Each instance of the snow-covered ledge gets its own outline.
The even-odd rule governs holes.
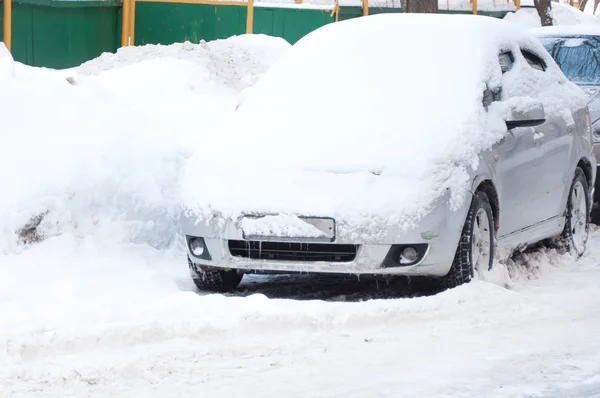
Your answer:
[[[255,7],[289,8],[304,9],[331,10],[335,8],[336,4],[336,0],[262,0],[253,2]]]
[[[300,8],[315,9],[333,9],[336,4],[335,0],[262,0],[254,3],[256,7]],[[514,2],[506,0],[478,0],[478,11],[517,11]],[[469,11],[473,8],[470,0],[438,0],[438,6],[440,10],[465,11]],[[401,4],[400,0],[369,0],[369,7],[378,8],[401,8]],[[362,7],[362,0],[339,0],[339,7]]]

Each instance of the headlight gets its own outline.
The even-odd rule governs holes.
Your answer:
[[[592,131],[593,141],[596,143],[600,142],[600,119],[598,120],[592,124]]]

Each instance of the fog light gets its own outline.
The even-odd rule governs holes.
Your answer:
[[[196,238],[191,240],[189,244],[191,252],[192,252],[194,256],[199,257],[203,255],[205,251],[205,245],[203,239],[199,238]]]
[[[404,249],[401,254],[400,259],[400,264],[407,264],[412,263],[416,261],[418,257],[418,251],[413,247],[408,246]]]

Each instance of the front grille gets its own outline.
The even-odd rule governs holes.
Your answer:
[[[228,244],[231,255],[237,257],[266,260],[285,261],[308,261],[315,262],[319,261],[330,262],[352,262],[356,257],[358,245],[342,244],[326,244],[308,243],[288,242],[254,241],[230,240]]]

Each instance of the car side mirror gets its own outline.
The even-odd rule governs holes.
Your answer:
[[[514,105],[511,106],[506,117],[506,125],[508,130],[509,130],[519,127],[533,127],[545,123],[546,119],[544,108],[541,101],[531,98],[525,97],[520,98],[513,98]]]

